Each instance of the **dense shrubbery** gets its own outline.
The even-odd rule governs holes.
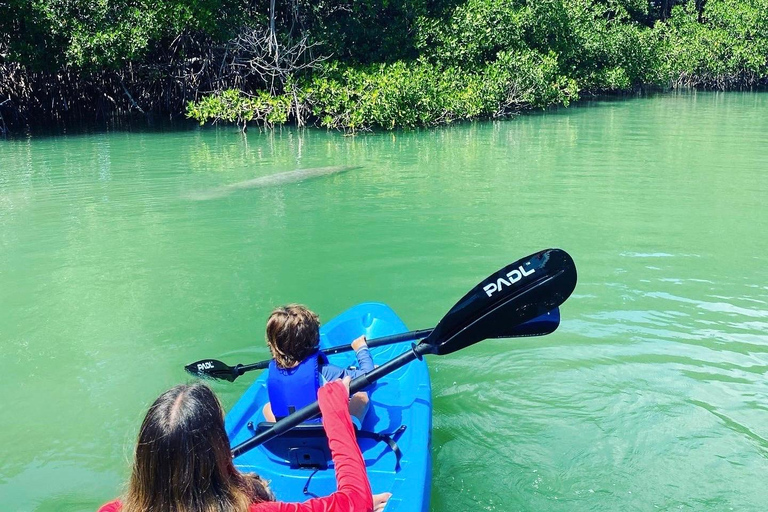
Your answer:
[[[673,2],[661,6],[638,0],[613,1],[567,0],[520,1],[498,0],[468,0],[436,15],[422,14],[413,21],[413,49],[398,51],[420,55],[417,59],[364,67],[333,63],[301,82],[302,100],[322,126],[353,129],[371,126],[390,128],[448,123],[455,120],[504,115],[524,109],[566,103],[584,94],[633,91],[641,87],[694,86],[722,88],[757,85],[768,78],[768,0],[710,0],[700,11],[701,3],[691,2],[664,12]]]
[[[675,85],[725,89],[739,87],[751,87],[765,82],[768,77],[768,0],[711,0],[706,3],[704,11],[699,15],[691,4],[675,6],[670,22],[657,28],[666,44],[666,54],[669,58],[667,73]]]
[[[244,129],[249,122],[258,122],[267,126],[286,123],[293,105],[291,97],[286,94],[273,95],[265,91],[259,91],[255,96],[247,96],[235,89],[228,89],[218,93],[206,96],[199,101],[191,103],[188,107],[188,116],[200,120],[212,119],[217,121],[221,120],[236,124]]]
[[[631,91],[643,87],[693,86],[723,89],[767,84],[768,76],[768,0],[408,0],[296,0],[277,4],[272,17],[267,0],[164,0],[120,2],[112,0],[0,0],[0,130],[4,119],[15,119],[20,124],[134,112],[174,115],[183,112],[196,120],[273,124],[311,121],[326,127],[347,129],[411,127],[506,115],[525,109],[566,103],[586,94]],[[266,36],[243,39],[241,34],[259,27]],[[267,32],[271,17],[276,29]]]
[[[428,19],[422,20],[420,50],[436,65],[448,64],[471,69],[497,59],[499,52],[518,51],[534,51],[557,56],[559,75],[575,79],[580,90],[593,91],[609,91],[626,90],[644,84],[655,84],[661,82],[658,70],[659,41],[652,30],[631,18],[627,8],[618,3],[605,4],[584,0],[513,2],[506,0],[470,0],[455,9],[447,21]]]
[[[407,64],[402,62],[372,66],[365,68],[327,66],[322,75],[312,77],[304,86],[304,100],[310,107],[313,115],[323,126],[353,130],[373,125],[386,128],[424,126],[480,117],[497,117],[528,108],[541,107],[557,103],[567,104],[576,93],[576,86],[573,81],[559,75],[555,56],[542,56],[532,52],[500,52],[495,61],[473,70],[450,67],[442,68],[421,60]]]
[[[230,31],[245,19],[249,2],[242,0],[154,0],[150,1],[82,0],[6,0],[0,3],[0,42],[5,38],[6,59],[17,61],[35,71],[58,71],[66,67],[87,71],[97,71],[107,68],[117,69],[129,63],[139,61],[150,53],[158,43],[167,43],[181,34],[198,32],[220,37],[228,37]]]

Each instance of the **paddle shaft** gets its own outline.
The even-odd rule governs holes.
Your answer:
[[[233,367],[217,360],[208,359],[195,362],[185,366],[185,370],[194,376],[226,380],[232,382],[247,371],[266,369],[272,360],[263,361],[246,365],[240,364]],[[493,333],[486,334],[488,337],[501,338],[540,336],[552,333],[557,329],[560,321],[559,309],[555,308],[533,319],[518,325],[512,325],[507,328],[501,327]],[[425,339],[434,332],[434,328],[412,331],[373,339],[367,342],[369,347],[373,348],[406,341]],[[325,354],[330,355],[345,352],[352,350],[351,345],[346,344],[324,349]]]
[[[407,341],[419,339],[426,337],[433,331],[433,328],[428,329],[416,330],[377,338],[367,341],[367,347],[372,348]],[[246,372],[254,370],[264,369],[268,368],[271,360],[268,360],[246,365],[236,365],[235,368],[239,376]],[[325,355],[329,355],[351,351],[352,349],[350,344],[346,344],[328,348],[322,350]]]
[[[316,417],[320,414],[319,402],[315,402],[293,413],[289,416],[275,423],[271,428],[256,435],[232,449],[232,456],[236,457],[247,451],[268,441],[288,431],[302,423]],[[420,359],[425,355],[433,352],[432,345],[422,343],[414,346],[410,350],[376,368],[370,372],[355,379],[350,384],[350,395],[362,390],[383,377],[393,372],[416,359]]]

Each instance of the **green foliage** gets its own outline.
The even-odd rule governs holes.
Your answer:
[[[206,96],[198,102],[190,102],[187,106],[187,117],[198,121],[201,125],[208,121],[224,121],[234,123],[244,128],[248,122],[255,122],[270,126],[287,122],[292,104],[290,96],[286,94],[274,96],[265,91],[261,91],[254,96],[247,96],[238,90],[229,89],[217,94]]]
[[[593,92],[622,91],[632,90],[642,86],[660,85],[664,78],[659,72],[661,42],[656,37],[648,28],[632,20],[628,11],[620,6],[605,6],[584,1],[569,3],[569,18],[573,20],[572,26],[573,34],[570,50],[563,50],[567,56],[565,60],[582,89]]]
[[[306,13],[304,20],[307,31],[313,35],[315,40],[323,42],[323,49],[326,54],[333,54],[335,58],[351,63],[389,62],[400,59],[410,59],[417,56],[414,41],[416,32],[415,25],[417,17],[424,14],[428,8],[430,2],[422,0],[313,0],[301,3],[301,12]]]
[[[533,52],[501,52],[495,61],[472,73],[456,68],[442,69],[424,60],[408,63],[401,61],[362,68],[342,66],[337,63],[327,64],[322,75],[315,75],[299,83],[297,101],[311,110],[312,115],[322,126],[353,131],[375,127],[385,128],[429,126],[467,119],[499,117],[530,108],[542,108],[552,104],[567,104],[578,95],[575,81],[559,75],[556,57],[552,54],[544,56]],[[270,125],[288,122],[293,106],[290,95],[271,96],[263,92],[250,98],[235,90],[228,90],[188,104],[187,116],[202,122],[223,120],[243,126],[250,121]]]
[[[242,18],[239,13],[244,4],[242,0],[9,0],[6,13],[0,12],[0,30],[9,36],[11,54],[14,60],[31,65],[34,69],[53,70],[60,66],[69,66],[86,70],[97,70],[103,68],[118,68],[141,58],[161,40],[174,38],[182,33],[201,32],[214,37],[224,37],[232,26],[228,23],[222,24],[220,20],[228,20],[232,23]]]
[[[419,26],[419,37],[417,43],[420,53],[434,63],[452,66],[459,66],[465,69],[476,69],[495,59],[499,51],[512,51],[526,48],[524,39],[526,20],[530,11],[523,5],[515,1],[503,0],[469,0],[455,8],[448,19],[422,17],[418,20]]]
[[[500,52],[534,51],[543,54],[555,54],[558,59],[560,73],[576,80],[580,89],[591,91],[609,91],[628,90],[643,84],[656,84],[662,79],[656,71],[660,43],[649,29],[632,20],[629,12],[641,12],[637,3],[610,2],[606,4],[584,0],[545,0],[525,2],[512,2],[505,0],[469,0],[454,10],[447,22],[424,18],[420,20],[421,27],[420,50],[435,63],[460,66],[465,69],[476,69],[498,58]]]
[[[699,86],[723,89],[742,86],[753,86],[768,78],[768,0],[709,0],[704,6],[701,23],[693,3],[675,7],[668,24],[657,29],[667,41],[668,73],[676,85]]]
[[[411,63],[399,62],[365,68],[329,66],[324,75],[314,77],[304,87],[304,94],[314,116],[326,127],[356,130],[375,126],[384,128],[428,126],[467,119],[497,117],[528,108],[542,107],[558,103],[567,103],[577,95],[575,82],[557,75],[556,58],[552,55],[544,56],[534,53],[500,53],[497,60],[473,72],[451,67],[443,69],[424,60]]]

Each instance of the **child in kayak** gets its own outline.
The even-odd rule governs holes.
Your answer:
[[[224,424],[224,412],[214,393],[205,384],[179,385],[162,394],[150,407],[140,429],[131,476],[123,497],[103,505],[98,512],[156,512],[161,511],[216,512],[381,512],[392,494],[388,493],[372,495],[362,455],[356,441],[354,429],[348,412],[349,378],[330,383],[319,390],[318,400],[336,471],[337,491],[327,496],[310,499],[302,503],[286,503],[276,501],[266,482],[255,474],[241,473],[234,465]]]
[[[292,412],[312,403],[317,399],[317,391],[324,383],[345,377],[356,378],[374,369],[373,361],[364,336],[360,336],[351,343],[358,362],[358,370],[345,369],[331,364],[319,348],[319,331],[320,323],[317,315],[302,305],[292,304],[272,310],[266,326],[266,340],[273,357],[268,370],[267,385],[269,401],[263,408],[265,419],[272,421],[287,416]],[[355,423],[359,429],[367,411],[369,400],[367,393],[359,392],[350,397],[349,409]]]

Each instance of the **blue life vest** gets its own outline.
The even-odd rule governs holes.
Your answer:
[[[328,364],[328,360],[324,353],[318,350],[300,362],[297,366],[290,368],[279,368],[273,358],[269,365],[267,380],[267,388],[269,399],[273,413],[278,420],[293,412],[313,403],[317,400],[317,392],[321,384],[321,366]],[[316,418],[313,422],[319,422],[320,418]]]

